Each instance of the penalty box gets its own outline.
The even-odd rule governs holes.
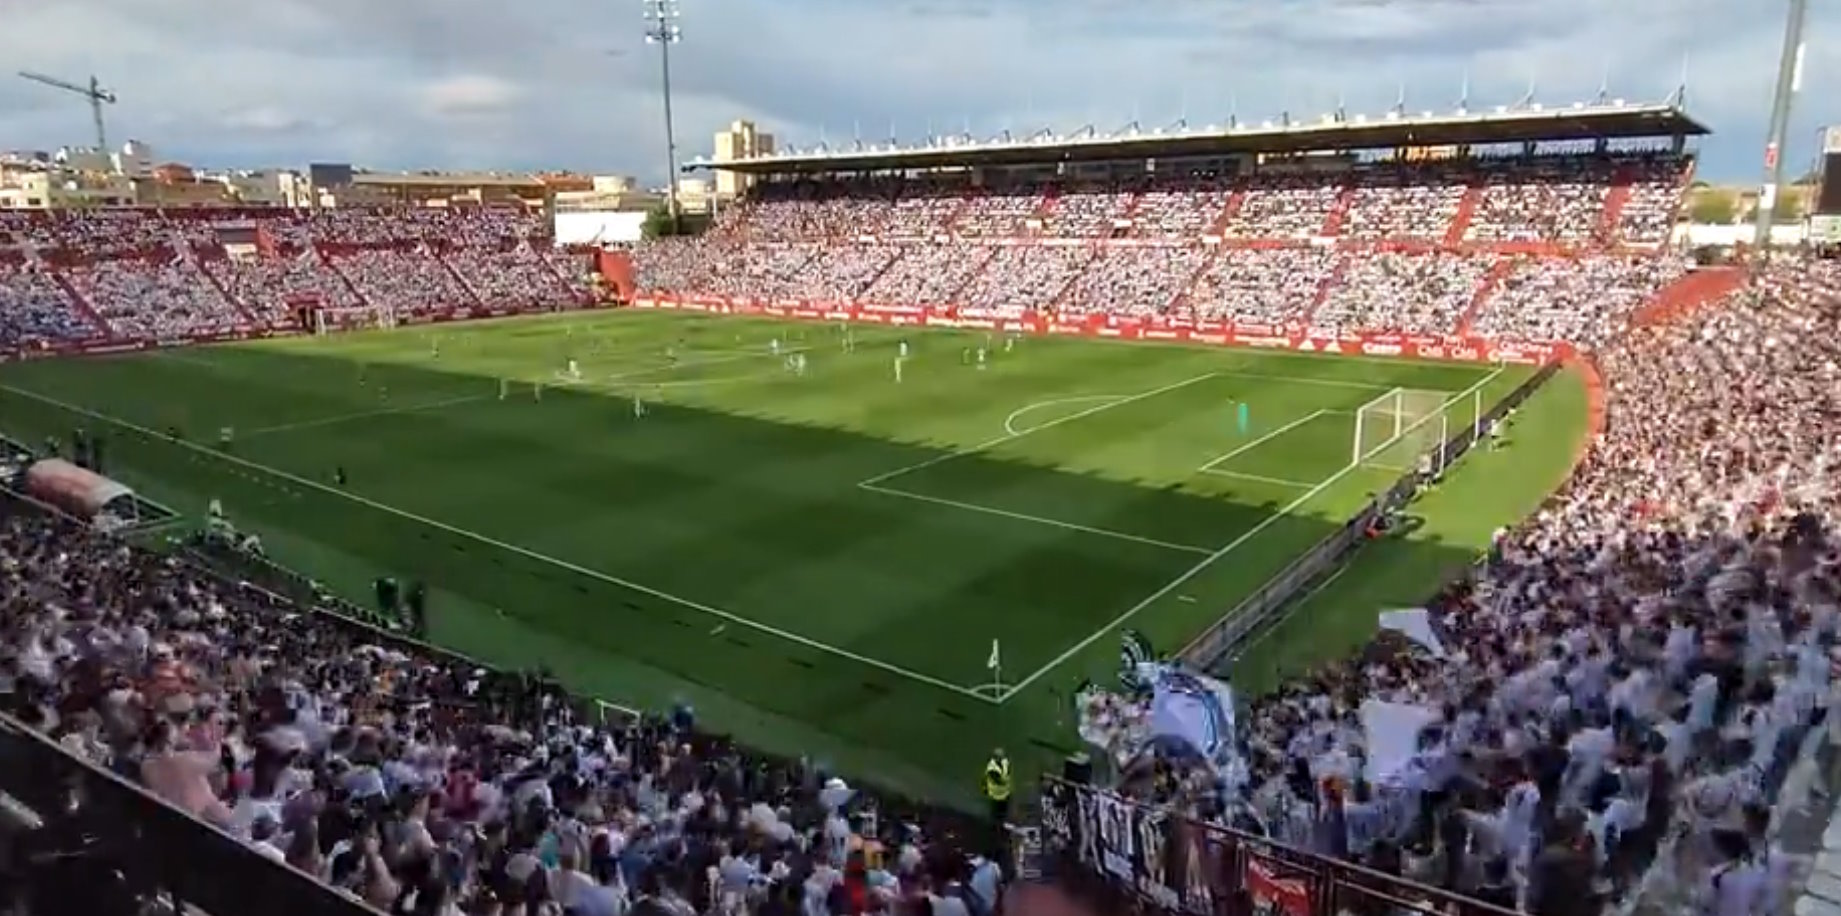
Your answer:
[[[1321,388],[1267,388],[1258,395],[1265,404],[1253,409],[1288,419],[1271,421],[1284,428],[1261,433],[1257,426],[1243,435],[1237,429],[1235,396],[1247,387],[1226,373],[1210,373],[1132,395],[1066,398],[1026,405],[1013,412],[1002,437],[872,477],[856,485],[881,496],[990,516],[995,522],[1043,526],[1180,554],[1206,556],[1261,519],[1271,504],[1293,496],[1262,484],[1252,500],[1238,498],[1245,487],[1225,481],[1228,475],[1198,476],[1197,466],[1247,475],[1309,474],[1296,480],[1308,488],[1336,473],[1348,451],[1353,401],[1346,392],[1326,406]]]

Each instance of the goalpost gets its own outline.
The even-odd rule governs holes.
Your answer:
[[[1399,388],[1392,389],[1358,408],[1355,415],[1351,460],[1351,465],[1364,465],[1402,472],[1416,470],[1421,456],[1431,456],[1433,475],[1443,474],[1447,462],[1446,445],[1451,441],[1454,423],[1480,424],[1482,416],[1482,393],[1480,387],[1455,396],[1447,392]]]
[[[364,329],[385,329],[395,327],[397,323],[394,306],[386,305],[379,307],[319,307],[312,311],[313,332],[318,335],[344,331]]]

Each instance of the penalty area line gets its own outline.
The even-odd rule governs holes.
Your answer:
[[[970,447],[949,451],[917,463],[888,471],[859,482],[860,487],[878,484],[905,474],[937,465],[950,460],[981,452],[1007,442],[1108,410],[1182,388],[1217,377],[1218,373],[1211,372],[1115,400],[1037,425],[1017,433],[1010,432]]]
[[[993,515],[1018,521],[1142,544],[1172,551],[1204,555],[1211,553],[1208,548],[1170,542],[1132,534],[1001,509],[994,507],[937,497],[862,482],[857,488],[870,492],[964,510]]]
[[[1012,686],[998,697],[997,703],[1002,704],[1098,641],[1114,632],[1137,615],[1191,580],[1321,494],[1360,466],[1352,463],[1272,513],[1260,522],[1211,554],[1091,634]]]
[[[807,648],[992,705],[1002,702],[970,688],[761,623],[734,613],[483,535],[284,471],[183,440],[176,440],[138,424],[26,389],[0,383],[0,390],[72,413],[135,432],[253,472],[260,473],[488,546],[694,611]]]
[[[244,438],[254,437],[334,425],[376,417],[430,411],[489,399],[489,395],[469,395],[437,401],[335,415],[309,420],[254,429],[244,434]]]

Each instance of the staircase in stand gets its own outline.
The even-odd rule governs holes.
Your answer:
[[[1173,311],[1182,306],[1187,305],[1193,307],[1192,291],[1203,275],[1212,268],[1218,258],[1222,256],[1223,246],[1216,245],[1189,276],[1165,305],[1166,310]]]
[[[1302,317],[1305,325],[1312,325],[1315,315],[1327,301],[1336,287],[1340,286],[1350,263],[1350,255],[1342,255],[1316,290],[1306,313]]]
[[[112,338],[118,336],[93,303],[58,269],[54,269],[47,266],[46,270],[53,282],[64,294],[83,318],[96,328],[100,336]]]
[[[910,303],[914,305],[929,306],[957,306],[964,292],[972,286],[988,269],[990,265],[1002,249],[992,247],[984,249],[985,254],[974,270],[970,272],[962,282],[955,286],[945,302],[935,303]]]
[[[1632,185],[1636,175],[1634,167],[1626,165],[1620,167],[1615,173],[1603,203],[1603,209],[1598,229],[1598,238],[1601,244],[1608,246],[1613,245],[1619,239],[1622,213],[1633,195]]]
[[[198,257],[196,251],[185,242],[181,241],[176,243],[182,256],[192,268],[202,275],[210,286],[236,311],[245,325],[252,328],[262,327],[267,323],[258,319],[243,302],[233,295],[218,276],[208,267],[203,258]]]
[[[1207,234],[1216,237],[1225,237],[1228,227],[1244,206],[1249,193],[1246,183],[1243,181],[1236,184],[1224,208],[1210,227]]]
[[[1348,213],[1353,204],[1356,192],[1354,186],[1345,186],[1340,192],[1326,216],[1318,235],[1325,237],[1336,237],[1340,235]]]
[[[939,228],[937,232],[950,234],[956,228],[957,222],[973,204],[974,199],[985,194],[984,189],[969,189],[959,196],[958,202]]]
[[[1444,237],[1443,244],[1447,247],[1456,247],[1464,241],[1471,223],[1483,197],[1483,187],[1479,184],[1471,184],[1466,189]]]
[[[362,307],[373,310],[377,307],[364,292],[358,287],[338,264],[336,260],[322,248],[316,244],[313,248],[314,254],[327,269],[346,289]]]
[[[425,254],[434,260],[455,282],[471,301],[470,305],[485,308],[486,304],[473,285],[469,282],[457,271],[444,254],[431,250]],[[451,251],[456,254],[464,254],[468,249],[458,248]],[[458,303],[462,307],[468,307],[468,303]]]
[[[1052,316],[1060,313],[1060,308],[1076,284],[1089,267],[1103,255],[1104,249],[1096,248],[1091,250],[1086,259],[1057,290],[1047,307],[1048,314]]]
[[[1659,324],[1678,319],[1710,303],[1718,301],[1744,285],[1746,275],[1742,269],[1733,267],[1703,267],[1689,272],[1662,290],[1633,316],[1631,323],[1638,326]]]
[[[1472,325],[1489,299],[1494,296],[1516,265],[1516,258],[1504,257],[1497,260],[1485,274],[1465,309],[1456,320],[1456,331],[1461,336],[1472,335]]]
[[[874,272],[872,276],[856,290],[856,298],[861,302],[864,298],[865,294],[869,292],[892,267],[906,256],[907,248],[900,248],[878,268]]]
[[[559,283],[559,287],[566,298],[579,303],[586,301],[584,297],[578,290],[576,281],[566,275],[561,267],[544,251],[533,244],[532,251],[549,274],[555,277]]]

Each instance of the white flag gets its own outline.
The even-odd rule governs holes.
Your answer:
[[[986,664],[988,669],[994,671],[998,670],[1001,666],[999,641],[994,639],[992,643],[990,654]]]

